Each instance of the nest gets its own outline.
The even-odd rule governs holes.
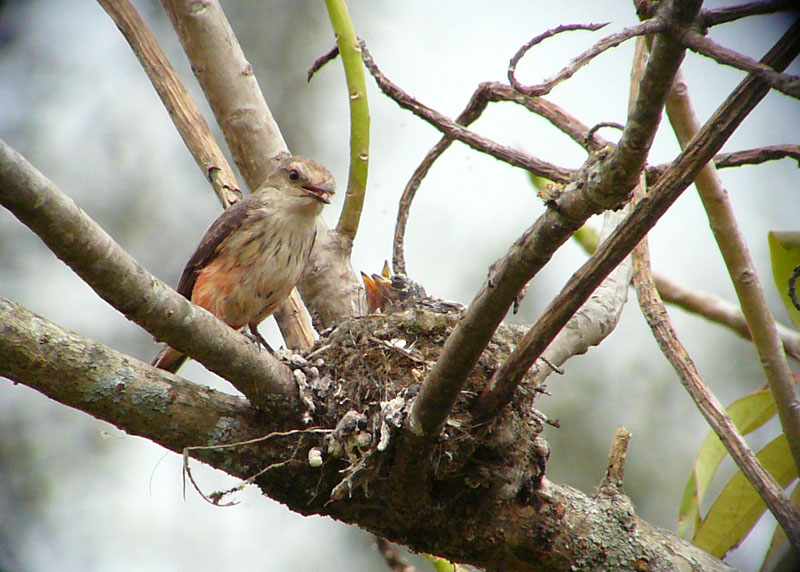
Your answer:
[[[422,381],[438,358],[445,341],[461,316],[461,310],[450,307],[443,309],[416,306],[384,315],[373,315],[350,319],[323,333],[314,348],[304,357],[294,355],[289,359],[308,410],[307,422],[319,426],[337,428],[326,438],[321,451],[323,458],[338,457],[346,460],[345,477],[334,492],[332,498],[359,485],[366,489],[371,478],[390,469],[393,439],[402,426]],[[548,450],[546,443],[537,435],[542,431],[544,416],[532,408],[536,392],[524,379],[513,401],[503,414],[487,424],[474,425],[469,408],[499,365],[509,355],[521,333],[515,326],[501,325],[468,378],[436,446],[433,462],[433,479],[441,482],[462,478],[472,488],[489,487],[503,497],[515,496],[541,479]]]

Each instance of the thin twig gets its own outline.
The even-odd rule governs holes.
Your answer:
[[[526,95],[541,96],[548,94],[554,87],[573,76],[580,68],[586,65],[597,56],[609,49],[615,47],[632,38],[643,35],[661,32],[667,28],[665,22],[658,17],[633,26],[601,39],[590,48],[575,58],[566,66],[556,74],[539,84],[528,86],[521,85],[516,79],[514,73],[517,62],[528,49],[549,37],[563,31],[579,29],[597,30],[608,24],[596,24],[560,26],[536,37],[522,47],[513,57],[509,66],[508,75],[510,83],[518,90]]]
[[[693,51],[708,57],[724,65],[730,66],[755,75],[777,90],[796,99],[800,99],[800,77],[777,72],[768,66],[762,64],[751,58],[717,43],[711,39],[694,30],[681,30],[675,35],[686,47]]]
[[[769,87],[754,76],[748,76],[721,105],[653,187],[647,201],[639,203],[628,218],[570,279],[561,291],[544,310],[540,319],[521,339],[514,350],[493,376],[504,381],[497,383],[490,381],[500,390],[485,398],[493,400],[493,405],[488,410],[498,411],[511,400],[518,384],[526,372],[570,318],[587,299],[608,273],[629,253],[695,178],[705,164],[709,161],[745,118],[769,91]],[[778,69],[784,69],[800,51],[800,20],[789,29],[764,58],[764,62]]]
[[[780,144],[733,152],[719,154],[713,159],[714,165],[717,169],[762,164],[766,162],[789,158],[797,161],[800,167],[800,145],[792,144]],[[669,165],[662,164],[647,167],[648,184],[653,185]]]
[[[466,127],[476,120],[483,112],[489,102],[513,102],[544,118],[588,151],[595,151],[608,145],[607,141],[595,134],[590,134],[587,126],[555,104],[539,97],[532,97],[521,93],[509,85],[496,82],[484,82],[479,85],[465,108],[455,121]],[[444,152],[455,139],[445,134],[426,155],[414,172],[405,187],[399,203],[393,246],[393,267],[396,273],[407,274],[404,252],[404,238],[411,205],[422,181],[432,165]]]
[[[605,122],[600,122],[591,127],[588,132],[586,138],[588,140],[592,139],[598,130],[602,128],[614,128],[623,131],[625,126],[617,122],[609,121],[603,121]]]
[[[727,23],[739,19],[752,16],[769,14],[788,10],[797,5],[794,0],[767,0],[763,1],[752,2],[736,6],[722,8],[702,11],[699,19],[703,27],[710,27],[715,25]]]
[[[612,494],[624,494],[623,490],[624,474],[628,448],[631,437],[631,433],[620,425],[616,430],[608,455],[607,469],[604,477],[599,487],[599,491],[607,495]]]
[[[130,45],[160,98],[181,137],[206,177],[210,182],[224,209],[240,200],[242,195],[234,174],[217,143],[205,119],[183,84],[152,33],[133,6],[126,0],[97,0],[102,8],[108,13]]]
[[[708,293],[688,289],[663,276],[656,274],[654,280],[659,293],[663,301],[677,306],[685,310],[699,315],[713,322],[726,326],[747,339],[752,340],[744,315],[739,307],[723,299]],[[782,325],[778,324],[778,332],[785,350],[790,355],[800,361],[800,334],[793,330]]]
[[[788,280],[788,295],[793,304],[796,309],[800,310],[800,302],[798,299],[796,289],[796,283],[799,276],[800,278],[800,266],[796,266],[793,270]]]
[[[715,167],[722,168],[761,164],[768,161],[778,160],[786,158],[791,158],[798,162],[800,168],[800,145],[792,144],[777,145],[767,146],[735,152],[718,154],[714,161]]]
[[[468,130],[451,119],[434,110],[418,101],[395,84],[388,80],[375,63],[363,40],[361,44],[363,60],[379,87],[384,93],[398,104],[426,121],[443,133],[452,137],[479,151],[548,179],[559,182],[565,182],[569,179],[571,171],[523,153],[516,149],[502,145]]]
[[[316,59],[307,71],[307,81],[310,82],[311,80],[318,71],[328,63],[336,58],[339,54],[339,49],[338,45],[336,45],[326,53]]]
[[[665,303],[674,305],[686,311],[705,318],[710,321],[729,328],[746,339],[752,340],[743,313],[739,307],[713,294],[687,288],[660,274],[654,272],[654,280],[660,296]],[[800,360],[800,333],[779,323],[777,327],[785,352],[796,360]],[[576,232],[573,236],[589,256],[596,250],[598,242],[597,232],[585,225],[580,232]]]
[[[572,24],[560,25],[554,28],[549,29],[533,38],[521,46],[511,59],[508,66],[507,75],[510,84],[519,91],[528,95],[545,95],[542,93],[534,93],[518,81],[515,74],[517,65],[519,61],[529,50],[543,41],[558,34],[569,31],[581,30],[596,31],[608,25],[608,22],[604,23],[582,24]]]
[[[796,465],[800,472],[800,398],[796,392],[787,360],[755,268],[746,243],[741,233],[727,193],[714,167],[707,164],[698,174],[695,185],[709,220],[710,226],[729,273],[776,404],[782,428],[786,435]],[[699,123],[692,107],[686,86],[679,75],[665,107],[667,115],[680,144],[685,147],[698,130]],[[792,28],[800,28],[800,18]],[[750,78],[760,76],[751,73]]]
[[[795,550],[800,550],[800,517],[786,494],[769,472],[765,470],[734,425],[721,404],[702,379],[685,348],[677,337],[666,310],[657,293],[652,279],[647,241],[645,237],[634,250],[634,282],[642,311],[664,355],[676,371],[681,382],[710,426],[718,436],[738,467],[745,475],[764,501],[787,534]]]
[[[374,538],[377,550],[381,555],[389,568],[390,572],[417,572],[416,568],[408,563],[406,559],[401,556],[395,546],[386,540],[376,535]]]

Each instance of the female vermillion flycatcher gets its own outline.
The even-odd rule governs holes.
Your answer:
[[[311,253],[316,233],[316,219],[334,191],[334,178],[325,167],[308,158],[287,156],[281,160],[259,189],[225,211],[209,228],[187,264],[179,281],[177,291],[236,330],[248,326],[253,336],[265,344],[257,330],[258,324],[274,312],[289,295],[299,279]],[[165,345],[151,365],[175,373],[187,359],[186,355]]]

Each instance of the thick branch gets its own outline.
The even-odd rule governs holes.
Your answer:
[[[782,428],[786,434],[795,463],[800,473],[800,398],[796,392],[789,367],[777,330],[775,321],[770,311],[747,245],[741,233],[727,193],[715,169],[708,164],[698,174],[695,184],[708,217],[711,228],[731,278],[772,393],[775,399]],[[698,130],[699,123],[689,100],[687,87],[679,76],[672,93],[667,103],[667,113],[681,146],[685,147]],[[796,541],[800,547],[800,532]]]
[[[568,187],[553,207],[547,210],[512,246],[508,254],[495,264],[487,281],[473,300],[464,317],[450,335],[437,362],[428,374],[408,421],[409,429],[420,434],[433,434],[438,432],[461,388],[463,381],[476,362],[512,302],[527,282],[538,272],[551,256],[588,217],[607,208],[616,208],[624,201],[638,179],[659,122],[666,95],[683,58],[683,48],[675,42],[659,36],[656,40],[653,54],[649,60],[640,86],[640,93],[620,141],[607,158],[595,155],[589,159],[576,178],[579,182],[572,190]],[[691,21],[699,7],[699,3],[689,3],[685,12],[677,9],[684,6],[680,3],[665,3],[664,17],[682,22]],[[585,301],[585,296],[570,313],[568,317]],[[534,361],[526,364],[517,381]],[[556,335],[556,329],[548,337],[548,343]],[[599,280],[594,283],[592,290],[599,284]]]
[[[0,141],[0,202],[36,234],[64,262],[68,265],[106,301],[157,338],[198,360],[209,369],[228,380],[257,405],[268,407],[278,416],[293,415],[298,404],[296,385],[286,368],[266,352],[260,352],[247,338],[231,329],[207,311],[193,304],[147,272],[83,211],[5,142]]]
[[[191,383],[66,330],[4,298],[0,298],[0,375],[32,388],[61,403],[113,424],[127,433],[147,438],[177,453],[191,445],[211,445],[246,440],[263,434],[265,416],[244,399]],[[225,470],[234,476],[247,477],[246,466],[254,460],[244,449],[235,458],[227,452],[211,451],[198,455],[202,460]]]
[[[6,300],[0,299],[0,373],[58,400],[179,452],[190,446],[227,446],[192,450],[194,456],[242,479],[259,474],[258,483],[264,492],[301,513],[329,515],[408,545],[412,548],[495,570],[567,572],[579,562],[586,568],[621,572],[637,568],[637,563],[647,562],[649,571],[687,570],[732,572],[729,567],[686,542],[636,517],[629,505],[601,494],[593,499],[569,487],[552,484],[545,479],[528,500],[501,498],[484,486],[474,491],[460,478],[439,489],[438,501],[421,513],[406,510],[420,492],[419,483],[435,471],[431,464],[401,491],[393,491],[387,479],[376,476],[369,484],[369,495],[359,486],[343,496],[331,499],[331,490],[342,478],[343,463],[328,457],[320,468],[305,461],[309,447],[320,445],[319,430],[285,432],[285,423],[252,407],[244,400],[192,384],[64,330]],[[366,462],[378,463],[380,456],[369,450]],[[400,503],[387,511],[387,499],[397,499]],[[246,445],[233,445],[248,440],[259,441]],[[575,537],[587,538],[587,542],[575,543]]]
[[[637,205],[631,215],[570,279],[557,297],[553,299],[537,322],[520,341],[514,351],[492,377],[506,380],[492,396],[480,397],[494,401],[491,409],[498,410],[510,400],[517,385],[526,372],[568,320],[587,299],[608,273],[629,253],[695,178],[702,168],[713,156],[769,90],[769,86],[749,75],[734,91],[710,118],[651,190],[650,195]],[[795,23],[764,58],[764,62],[776,69],[784,69],[800,51],[800,21]]]

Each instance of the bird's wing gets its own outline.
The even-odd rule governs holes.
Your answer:
[[[250,212],[250,202],[246,199],[236,203],[220,215],[212,224],[206,232],[194,253],[187,263],[177,286],[177,291],[188,299],[191,299],[193,289],[199,273],[216,255],[220,245],[230,233],[239,228]]]

